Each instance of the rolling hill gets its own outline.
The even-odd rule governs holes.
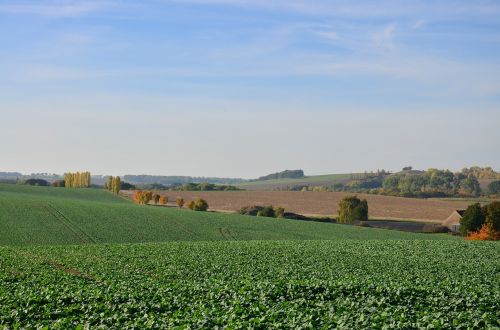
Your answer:
[[[209,212],[195,212],[183,209],[136,205],[125,199],[97,189],[71,189],[0,184],[0,245],[79,244],[106,243],[131,243],[177,241],[251,240],[341,239],[447,239],[451,236],[414,234],[341,225],[255,217]]]
[[[245,182],[235,185],[241,189],[252,190],[271,190],[275,189],[289,186],[302,185],[332,185],[339,182],[345,183],[349,181],[351,177],[351,174],[348,173],[344,174],[333,174],[312,176],[308,176],[301,178],[286,178],[280,179],[258,180]]]
[[[56,329],[115,328],[125,329],[158,328],[382,328],[389,324],[396,328],[498,328],[499,292],[496,277],[499,265],[499,246],[493,242],[468,242],[452,236],[437,234],[417,234],[333,224],[285,220],[137,205],[124,198],[115,196],[103,190],[0,185],[0,325],[9,328],[52,328]]]

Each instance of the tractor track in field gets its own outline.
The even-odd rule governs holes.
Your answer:
[[[41,264],[46,265],[59,270],[67,274],[91,281],[101,284],[106,284],[102,281],[73,267],[69,267],[58,261],[27,251],[21,251],[16,253],[23,257],[28,259],[33,260]],[[17,272],[13,275],[20,276],[22,273]]]
[[[233,234],[229,228],[225,228],[219,227],[218,230],[221,236],[226,240],[232,240],[236,241],[238,240]]]
[[[176,221],[171,219],[167,220],[185,232],[190,234],[197,238],[201,238],[202,236],[195,232],[187,228]]]
[[[81,243],[97,243],[94,239],[84,231],[81,229],[70,220],[67,217],[51,204],[47,203],[48,204],[44,204],[44,209],[50,214],[65,227],[69,230],[79,239]]]

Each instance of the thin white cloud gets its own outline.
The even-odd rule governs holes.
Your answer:
[[[420,19],[418,20],[413,24],[412,28],[416,30],[421,28],[425,26],[426,22],[424,20]]]
[[[0,13],[9,14],[18,14],[53,17],[77,17],[101,10],[109,6],[111,4],[107,2],[85,1],[40,1],[38,2],[25,2],[23,3],[15,2],[0,4]]]
[[[393,38],[396,30],[396,23],[395,25],[394,23],[387,26],[383,29],[380,31],[376,32],[373,36],[373,43],[375,48],[379,50],[389,50],[394,48]]]

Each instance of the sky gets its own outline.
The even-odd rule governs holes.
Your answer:
[[[147,174],[234,177],[251,178],[286,169],[303,169],[306,175],[368,171],[377,169],[396,170],[409,165],[419,169],[434,167],[456,170],[471,165],[500,167],[500,1],[438,0],[391,1],[301,0],[0,0],[0,171],[63,173],[69,171],[88,170],[96,174]]]

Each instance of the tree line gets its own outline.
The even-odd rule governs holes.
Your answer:
[[[168,196],[163,196],[148,190],[139,190],[134,192],[133,199],[137,204],[145,205],[149,205],[151,202],[155,205],[161,205],[166,206],[169,200]],[[186,204],[184,198],[176,198],[175,202],[178,208],[183,208],[185,204],[189,209],[196,211],[207,211],[209,206],[207,202],[203,199],[199,198]]]
[[[470,205],[465,211],[460,221],[460,225],[459,229],[462,235],[467,236],[468,239],[473,240],[500,240],[500,201],[496,201],[482,207],[479,203]]]
[[[117,195],[118,195],[120,190],[122,186],[122,182],[120,177],[118,176],[109,176],[107,179],[107,180],[104,185],[104,189],[108,190]]]
[[[67,188],[86,188],[90,187],[91,183],[91,173],[87,171],[85,172],[69,172],[64,174],[64,186]]]

